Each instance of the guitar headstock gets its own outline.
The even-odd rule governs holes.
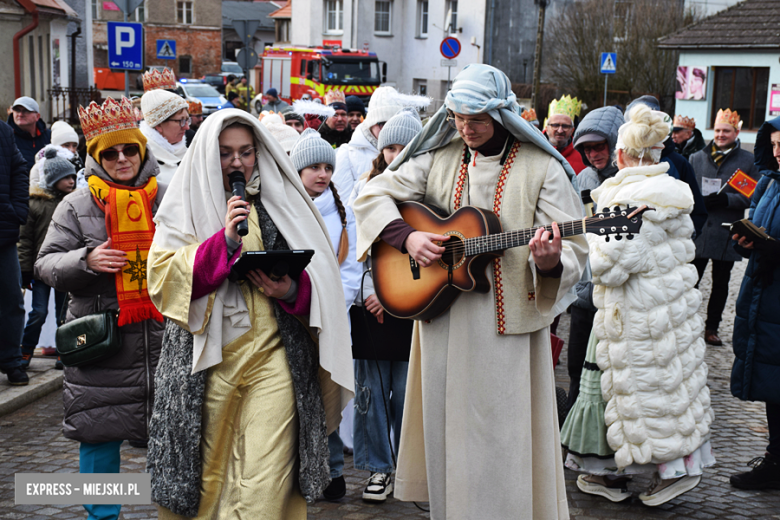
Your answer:
[[[621,240],[624,234],[628,240],[633,239],[633,235],[639,232],[642,225],[642,214],[646,211],[654,209],[643,204],[641,207],[631,207],[621,208],[617,206],[613,209],[606,208],[605,210],[586,219],[585,232],[605,236],[608,242],[610,235],[615,235],[615,240]]]

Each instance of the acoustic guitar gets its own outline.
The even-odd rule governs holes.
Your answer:
[[[404,254],[382,240],[372,246],[372,275],[376,294],[386,312],[398,318],[426,320],[439,316],[451,306],[460,293],[472,291],[487,293],[490,289],[490,283],[486,275],[486,269],[489,263],[503,254],[504,250],[529,244],[538,228],[532,228],[503,232],[499,218],[491,211],[470,206],[462,207],[449,216],[443,217],[426,205],[416,202],[404,202],[397,206],[404,221],[416,230],[449,236],[449,240],[437,244],[446,248],[442,258],[427,268],[422,267],[408,254]],[[616,240],[621,240],[624,234],[629,241],[641,228],[643,212],[653,208],[643,206],[608,209],[591,217],[558,224],[562,238],[588,233],[605,236],[614,235]],[[546,230],[552,233],[552,226],[544,226]]]

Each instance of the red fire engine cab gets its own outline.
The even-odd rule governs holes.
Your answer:
[[[380,62],[374,52],[338,48],[318,47],[309,48],[301,47],[266,47],[261,58],[261,92],[265,92],[270,88],[276,88],[279,93],[279,97],[289,103],[299,99],[307,92],[313,91],[322,98],[329,90],[342,90],[346,96],[355,95],[367,102],[373,92],[386,78],[386,63]]]

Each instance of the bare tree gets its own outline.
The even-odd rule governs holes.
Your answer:
[[[664,109],[672,110],[676,81],[677,52],[657,49],[657,40],[690,24],[695,20],[694,12],[684,9],[680,0],[587,0],[571,4],[551,22],[547,42],[548,70],[551,78],[564,92],[576,95],[591,108],[603,105],[604,76],[599,73],[600,52],[617,52],[617,73],[609,78],[608,104],[625,103],[643,94],[652,94],[658,97]]]

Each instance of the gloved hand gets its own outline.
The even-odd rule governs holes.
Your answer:
[[[33,272],[22,272],[22,288],[30,290],[32,289],[32,283],[34,279],[34,275]]]
[[[705,206],[707,210],[712,210],[724,208],[728,207],[728,198],[726,193],[714,193],[704,197]]]

